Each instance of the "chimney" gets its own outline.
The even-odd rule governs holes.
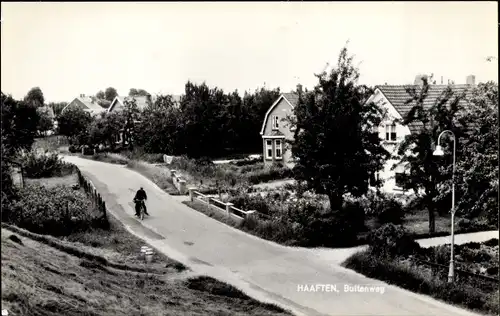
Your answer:
[[[475,84],[475,75],[470,75],[466,77],[466,83],[467,85],[471,85],[474,86]]]
[[[297,87],[297,92],[300,92],[298,91],[302,92],[303,90],[303,86],[301,84],[297,84],[296,89]]]
[[[443,83],[443,76],[441,76],[441,86]]]
[[[420,74],[416,76],[415,75],[414,85],[423,85],[423,80],[421,79],[426,78],[427,80],[428,76],[426,75]]]
[[[152,104],[152,98],[151,94],[148,94],[146,97],[147,102],[148,104]]]

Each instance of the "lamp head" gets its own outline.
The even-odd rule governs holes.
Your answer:
[[[435,151],[433,153],[434,156],[443,156],[444,154],[444,152],[441,146],[439,145],[437,145]]]

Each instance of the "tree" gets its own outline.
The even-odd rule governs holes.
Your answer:
[[[464,92],[457,94],[449,85],[430,106],[426,106],[426,101],[429,95],[429,79],[422,77],[423,84],[420,88],[412,87],[407,88],[409,98],[406,103],[412,106],[402,124],[406,125],[413,124],[420,126],[418,132],[406,136],[398,149],[398,153],[401,157],[400,164],[407,166],[409,173],[406,186],[417,194],[420,207],[428,209],[429,219],[429,232],[435,232],[435,214],[439,207],[438,201],[439,193],[439,187],[451,179],[452,156],[449,143],[443,135],[442,144],[446,151],[446,156],[441,158],[433,156],[436,141],[440,133],[445,130],[451,130],[457,138],[457,157],[462,157],[460,142],[465,136],[467,123],[459,114],[463,111],[462,102],[465,96]],[[449,206],[444,205],[443,209],[449,210]],[[448,201],[447,205],[452,204]]]
[[[143,111],[140,122],[136,130],[137,132],[136,143],[144,148],[145,152],[160,153],[174,155],[183,150],[181,144],[184,139],[183,135],[184,129],[181,110],[173,106],[173,104],[171,96],[159,96],[155,103],[152,107],[148,107]]]
[[[138,107],[134,98],[130,100],[125,100],[123,110],[121,114],[123,117],[124,126],[123,124],[123,141],[128,143],[128,147],[132,148],[137,134],[137,128],[140,123],[141,116],[141,112]]]
[[[96,93],[96,98],[98,98],[100,100],[105,99],[105,93],[101,90]]]
[[[42,90],[38,87],[33,87],[27,94],[24,99],[24,101],[35,106],[36,107],[40,107],[44,106],[45,99]]]
[[[116,143],[116,136],[120,134],[122,129],[125,124],[125,116],[120,112],[113,112],[111,113],[102,113],[101,116],[92,121],[89,127],[89,141],[93,144],[103,144],[109,146],[113,151]]]
[[[456,183],[459,198],[457,205],[457,212],[462,215],[471,218],[483,216],[492,224],[498,225],[498,134],[499,130],[498,121],[498,84],[491,82],[479,85],[473,90],[467,110],[467,120],[472,127],[470,136],[463,141],[463,154],[457,162],[457,178],[461,180]],[[448,184],[442,194],[446,196],[450,195],[450,187]]]
[[[52,117],[49,114],[47,109],[42,108],[38,108],[37,111],[39,118],[37,129],[42,135],[44,135],[49,131],[53,129],[54,125]]]
[[[116,96],[118,96],[117,90],[116,89],[112,87],[108,87],[105,91],[104,93],[105,97],[106,100],[112,102]]]
[[[299,104],[294,110],[295,118],[291,120],[291,124],[296,126],[292,148],[292,154],[298,160],[294,169],[295,178],[299,181],[305,181],[308,187],[314,189],[317,193],[326,194],[329,198],[331,212],[342,211],[345,193],[350,193],[355,196],[361,196],[368,191],[370,174],[382,169],[385,160],[389,154],[382,146],[378,134],[374,132],[382,120],[382,112],[374,103],[364,104],[371,92],[366,87],[358,85],[359,71],[352,64],[352,57],[348,57],[347,48],[343,48],[338,59],[337,68],[331,70],[329,74],[324,72],[316,76],[319,82],[312,92],[306,93],[298,90]]]
[[[2,156],[7,152],[15,154],[14,153],[21,149],[29,150],[31,147],[37,134],[37,129],[39,122],[39,116],[35,106],[24,101],[18,101],[9,96],[8,96],[1,92],[1,99],[2,109],[1,113],[2,123],[1,129],[2,131],[2,143],[6,152],[2,151]]]
[[[88,134],[88,129],[92,120],[90,114],[79,108],[68,108],[59,116],[58,123],[58,128],[59,134],[64,135],[68,137],[79,144],[85,144],[85,139]]]
[[[129,92],[129,96],[131,97],[138,96],[148,96],[150,95],[147,91],[143,89],[139,89],[131,88]]]

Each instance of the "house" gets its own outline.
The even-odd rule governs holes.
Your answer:
[[[132,101],[134,98],[138,107],[141,111],[145,109],[148,105],[153,105],[158,97],[154,96],[136,96],[132,97],[128,96],[117,96],[112,102],[107,111],[110,112],[117,111],[124,106],[125,101]],[[172,100],[175,106],[180,106],[181,95],[172,95]]]
[[[399,159],[397,155],[398,147],[407,135],[418,132],[423,125],[412,123],[407,126],[401,123],[414,104],[405,104],[410,97],[406,88],[413,87],[417,88],[422,85],[421,75],[418,75],[413,85],[384,85],[376,86],[373,94],[365,102],[373,102],[386,111],[386,115],[377,130],[383,146],[393,155],[386,163],[383,169],[372,177],[372,181],[378,179],[383,180],[382,191],[387,192],[412,194],[403,190],[403,185],[407,172],[405,166],[399,165]],[[298,93],[283,93],[271,106],[267,112],[260,132],[263,142],[263,158],[265,164],[280,162],[288,166],[293,167],[293,158],[289,146],[285,146],[285,140],[293,140],[294,131],[285,120],[288,115],[293,115],[293,109],[298,103]],[[448,86],[443,84],[430,84],[428,96],[423,107],[430,108],[442,94]],[[450,83],[453,91],[457,94],[461,92],[470,92],[475,84],[475,77],[472,75],[467,77],[466,84],[456,85]],[[467,97],[471,95],[466,93],[466,98],[460,102],[467,102]]]
[[[84,94],[80,94],[80,96],[76,98],[72,101],[65,107],[63,109],[61,112],[63,114],[66,109],[75,108],[80,108],[94,116],[106,111],[106,109],[102,107],[97,103],[97,99],[91,96],[87,96]]]
[[[290,93],[282,93],[279,97],[271,106],[266,113],[265,116],[260,133],[263,141],[263,159],[265,164],[270,164],[280,162],[290,167],[293,167],[293,159],[291,154],[291,150],[286,142],[288,140],[293,140],[294,132],[293,128],[287,120],[287,117],[292,116],[294,107],[297,106],[299,98],[297,93],[292,92]]]
[[[421,84],[421,77],[417,76],[413,85],[382,85],[376,86],[373,94],[366,102],[373,102],[386,111],[386,115],[378,128],[378,133],[384,147],[391,154],[391,158],[387,160],[383,170],[374,175],[373,180],[378,179],[383,180],[383,187],[380,189],[385,192],[403,192],[403,185],[408,171],[404,165],[399,164],[399,159],[397,153],[399,146],[406,136],[414,133],[418,133],[423,125],[417,123],[413,123],[406,125],[401,124],[403,120],[414,105],[414,103],[405,104],[410,97],[406,89],[410,87],[418,88]],[[424,108],[428,108],[432,107],[448,86],[443,84],[430,84],[427,98],[424,103]],[[467,97],[471,95],[469,93],[475,84],[475,77],[472,75],[467,77],[466,84],[450,84],[454,93],[458,94],[462,92],[466,92],[466,98],[460,102],[467,102]]]

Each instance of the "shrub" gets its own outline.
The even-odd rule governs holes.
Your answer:
[[[252,196],[244,193],[241,193],[235,196],[231,196],[228,201],[229,202],[234,204],[238,208],[246,210],[255,210],[261,213],[269,215],[273,213],[271,210],[271,206],[268,199],[263,198],[260,194]]]
[[[498,314],[499,309],[498,302],[498,291],[491,293],[485,292],[478,288],[468,284],[458,283],[448,283],[444,280],[439,279],[419,267],[414,266],[392,260],[388,260],[374,255],[367,251],[355,253],[342,264],[346,267],[352,269],[369,277],[378,279],[414,292],[421,293],[454,304],[458,304],[472,309],[476,309],[491,313]]]
[[[484,245],[488,247],[492,247],[499,246],[499,240],[497,238],[493,238],[487,241],[483,242]]]
[[[26,154],[22,156],[22,160],[23,170],[26,177],[33,178],[41,178],[58,176],[62,176],[70,174],[74,171],[74,165],[63,162],[59,157],[57,153],[45,154],[37,154],[33,151],[31,151]]]
[[[380,224],[385,224],[389,223],[396,224],[402,224],[405,214],[401,203],[394,199],[390,199],[385,201],[381,207],[377,215],[377,219]]]
[[[386,224],[371,233],[368,238],[370,252],[374,255],[383,258],[389,258],[407,255],[417,252],[420,248],[419,244],[407,234],[406,230],[401,225]]]
[[[84,231],[96,227],[106,227],[107,221],[99,211],[93,208],[85,193],[62,186],[47,188],[43,186],[35,185],[31,185],[20,191],[18,200],[13,203],[12,210],[7,214],[1,220],[40,234],[48,234],[56,236],[61,236],[68,235],[74,232]]]

